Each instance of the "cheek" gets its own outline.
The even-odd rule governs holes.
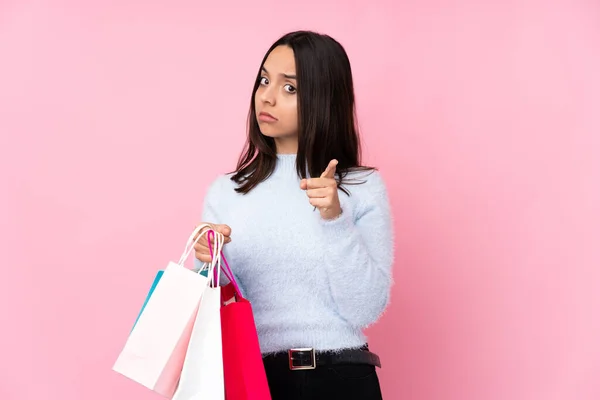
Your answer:
[[[298,120],[297,113],[296,109],[288,109],[286,113],[286,125],[287,125],[289,129],[296,130],[298,125]]]
[[[296,125],[297,125],[298,121],[297,102],[295,96],[292,101],[291,99],[286,105],[286,114],[291,124]]]

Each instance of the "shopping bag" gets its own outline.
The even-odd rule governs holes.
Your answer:
[[[225,385],[225,392],[227,400],[270,400],[271,398],[257,333],[251,304],[242,294],[224,255],[222,257],[224,274],[231,282],[222,288],[221,325],[223,349],[223,358]]]
[[[164,273],[164,270],[159,270],[156,275],[149,291],[136,320],[132,328],[133,331],[133,329],[137,323],[151,296],[161,278]]]
[[[212,257],[212,261],[208,269],[200,269],[200,273],[205,272],[210,281],[202,296],[184,361],[179,384],[172,400],[225,400],[220,310],[221,304],[221,294],[219,283],[220,257]],[[212,240],[215,239],[215,253],[220,254],[224,241],[224,236],[213,231],[208,231],[208,245],[212,252]]]
[[[189,238],[184,251],[178,263],[169,262],[162,275],[149,296],[138,319],[114,365],[113,370],[146,387],[168,398],[172,397],[177,387],[188,344],[202,295],[208,284],[209,279],[183,266],[193,249],[194,244],[208,231],[200,232],[210,225],[201,225],[196,228]],[[194,240],[197,233],[198,237]]]

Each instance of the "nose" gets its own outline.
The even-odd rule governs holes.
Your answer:
[[[261,94],[260,95],[260,99],[263,103],[267,103],[273,106],[276,102],[276,95],[274,89],[275,89],[274,85],[269,85],[263,89]]]

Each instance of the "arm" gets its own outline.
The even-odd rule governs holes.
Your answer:
[[[331,220],[319,219],[325,234],[327,257],[325,264],[325,269],[333,299],[341,316],[353,325],[364,327],[376,321],[383,312],[388,303],[392,283],[393,247],[394,242],[390,208],[386,187],[379,174],[374,171],[363,185],[368,185],[364,199],[358,205],[356,217],[354,219],[351,211],[343,212],[338,218]]]

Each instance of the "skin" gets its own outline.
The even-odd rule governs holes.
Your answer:
[[[257,119],[262,135],[274,138],[278,154],[296,154],[298,147],[298,125],[297,86],[295,62],[293,50],[286,46],[279,46],[272,51],[266,60],[261,72],[260,84],[255,94],[254,100]],[[275,121],[266,121],[261,119],[261,113],[268,113],[277,119]]]
[[[279,46],[272,51],[267,58],[261,72],[261,81],[254,98],[257,119],[262,134],[274,138],[278,154],[296,154],[298,149],[298,121],[296,68],[293,50],[286,46]],[[322,219],[331,220],[336,218],[342,213],[335,176],[337,160],[331,160],[326,169],[319,178],[301,179],[300,188],[305,191],[310,204],[319,210]],[[205,235],[194,247],[196,258],[205,263],[212,262]],[[224,235],[226,244],[231,242],[231,229],[228,225],[205,222],[211,225],[216,233]],[[272,118],[262,115],[267,112]]]

